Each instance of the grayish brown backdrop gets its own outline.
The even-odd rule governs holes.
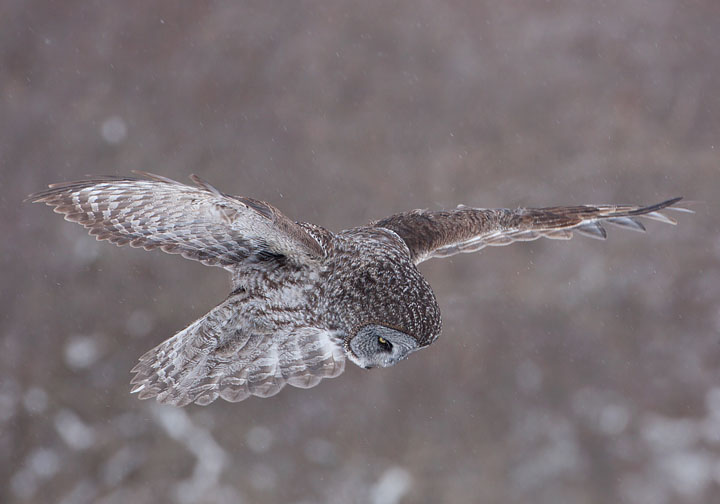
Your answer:
[[[720,5],[716,0],[398,1],[109,2],[4,0],[0,5],[0,268],[0,501],[7,503],[397,503],[709,503],[720,496],[720,234]],[[423,264],[444,312],[445,332],[436,344],[392,369],[365,371],[350,365],[345,374],[308,391],[288,388],[272,399],[183,409],[160,408],[129,395],[129,371],[138,356],[207,311],[228,293],[225,272],[163,254],[116,248],[93,240],[43,207],[20,203],[27,193],[87,174],[126,174],[136,168],[183,180],[194,171],[226,191],[268,200],[293,217],[337,230],[414,207],[550,205],[588,203],[652,203],[678,194],[702,202],[675,227],[651,223],[647,236],[612,229],[609,241],[536,242]]]

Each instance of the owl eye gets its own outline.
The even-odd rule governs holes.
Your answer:
[[[378,338],[378,342],[381,347],[384,351],[391,352],[393,347],[391,343],[387,340],[381,336],[379,337]]]

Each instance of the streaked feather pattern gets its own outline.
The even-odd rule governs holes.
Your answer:
[[[435,341],[441,330],[440,312],[432,290],[415,265],[427,259],[541,238],[570,239],[575,232],[598,239],[606,239],[605,223],[635,231],[645,231],[641,218],[675,224],[662,210],[684,210],[674,207],[680,197],[649,206],[609,205],[506,209],[459,208],[441,211],[413,210],[335,234],[315,224],[293,222],[270,204],[250,198],[225,194],[195,175],[191,187],[161,176],[138,172],[142,177],[95,177],[82,181],[50,185],[50,189],[30,196],[29,201],[45,203],[69,220],[82,224],[99,240],[148,249],[159,249],[232,271],[233,292],[210,312],[142,356],[133,370],[132,389],[141,399],[156,398],[159,402],[180,406],[194,403],[205,406],[218,398],[235,402],[251,396],[268,397],[277,393],[287,384],[303,388],[313,387],[322,379],[341,375],[347,358],[364,367],[392,365]]]
[[[686,211],[686,209],[671,207],[683,198],[675,198],[650,206],[618,205],[594,205],[538,208],[494,209],[472,208],[461,205],[456,209],[437,211],[417,210],[392,216],[375,222],[375,226],[393,230],[405,241],[416,264],[433,257],[446,257],[461,253],[475,252],[487,246],[502,246],[518,241],[529,241],[544,237],[552,239],[571,239],[574,231],[595,239],[607,239],[607,232],[603,226],[605,222],[627,229],[644,232],[645,228],[638,218],[645,218],[671,224],[677,223],[659,211],[664,209]]]
[[[300,227],[269,204],[253,199],[226,195],[196,176],[192,177],[195,187],[185,185],[161,176],[146,174],[146,178],[95,177],[84,181],[51,185],[49,190],[31,195],[28,200],[53,206],[55,212],[64,214],[66,220],[80,223],[99,240],[107,240],[120,246],[128,244],[148,250],[159,248],[168,253],[176,253],[209,265],[218,265],[232,270],[245,260],[257,260],[263,253],[286,257],[299,262],[322,257],[323,251],[317,242]]]
[[[231,297],[206,315],[144,355],[132,371],[135,375],[131,383],[141,399],[156,397],[161,402],[182,407],[192,402],[202,405],[208,404],[219,397],[232,402],[240,401],[250,396],[269,397],[276,394],[287,384],[302,388],[313,387],[323,378],[337,376],[344,370],[345,356],[336,335],[326,330],[302,327],[286,334],[287,329],[270,333],[264,328],[244,319],[238,309],[243,303]]]

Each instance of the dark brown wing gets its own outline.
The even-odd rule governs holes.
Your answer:
[[[670,207],[682,199],[678,197],[651,206],[613,205],[504,209],[481,209],[461,206],[454,210],[444,211],[415,210],[410,212],[393,215],[372,224],[377,227],[382,227],[394,231],[405,241],[416,264],[433,257],[445,257],[460,253],[474,252],[488,246],[506,245],[518,241],[529,241],[544,237],[555,239],[570,239],[575,231],[594,238],[606,239],[606,231],[601,224],[608,223],[629,229],[644,232],[645,228],[638,218],[642,217],[668,223],[675,224],[674,220],[661,213],[661,209],[688,210]]]
[[[149,250],[157,248],[169,253],[176,253],[190,259],[235,270],[245,261],[259,261],[281,257],[300,263],[322,257],[323,251],[319,244],[298,225],[267,203],[249,198],[225,195],[196,176],[190,176],[196,186],[189,186],[164,177],[136,171],[146,178],[126,177],[98,177],[76,182],[52,184],[49,190],[30,195],[28,201],[45,203],[53,207],[55,212],[64,214],[66,220],[80,223],[99,240],[107,240],[118,245],[128,245]]]

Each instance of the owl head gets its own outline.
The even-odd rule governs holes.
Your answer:
[[[417,339],[399,330],[377,324],[367,324],[358,330],[352,338],[346,343],[346,352],[349,359],[359,366],[368,369],[375,367],[389,367],[404,359],[411,353],[420,348]]]

